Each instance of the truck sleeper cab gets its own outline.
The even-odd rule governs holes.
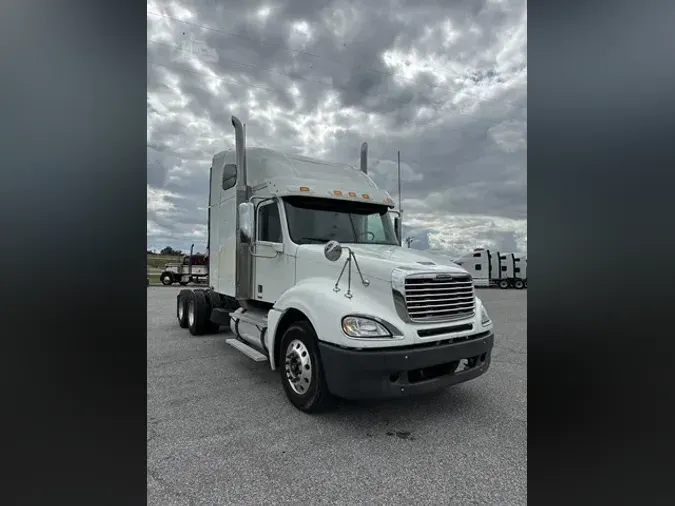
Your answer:
[[[482,287],[488,287],[497,286],[503,289],[514,287],[519,290],[527,287],[527,256],[519,253],[507,253],[481,248],[477,248],[470,252],[455,259],[455,263],[468,271],[473,277],[475,286]]]
[[[418,394],[476,378],[488,370],[494,340],[492,322],[474,290],[472,277],[463,269],[426,254],[401,247],[390,213],[395,204],[386,191],[379,189],[366,174],[367,156],[364,142],[361,169],[257,148],[246,149],[241,123],[235,117],[236,150],[217,154],[212,161],[209,211],[209,271],[211,287],[207,290],[181,290],[176,301],[178,322],[193,334],[217,331],[221,325],[229,325],[234,336],[226,342],[255,361],[268,361],[272,370],[280,370],[281,382],[290,402],[307,413],[326,408],[334,396],[350,399],[392,398]]]

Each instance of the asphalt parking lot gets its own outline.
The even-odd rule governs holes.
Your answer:
[[[526,501],[527,433],[527,290],[479,290],[495,325],[496,337],[491,368],[483,377],[424,397],[374,403],[341,402],[335,410],[315,417],[299,412],[286,399],[277,372],[270,371],[268,363],[256,363],[224,343],[230,332],[195,338],[177,326],[174,304],[179,287],[148,287],[147,380],[147,469],[148,505],[198,504],[213,505],[321,504],[368,505],[413,503],[434,505],[457,504],[525,505]]]

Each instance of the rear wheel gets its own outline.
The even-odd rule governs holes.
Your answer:
[[[187,307],[187,298],[189,290],[181,290],[177,297],[177,317],[180,328],[188,328]]]
[[[516,289],[523,289],[524,287],[524,281],[519,279],[515,281],[514,285]]]
[[[163,285],[168,286],[172,284],[173,282],[173,276],[169,273],[164,273],[160,276],[160,280]]]
[[[209,314],[209,308],[203,290],[198,290],[192,291],[188,289],[187,304],[187,312],[188,328],[191,334],[194,336],[202,335],[206,333]]]
[[[332,405],[333,399],[327,387],[317,344],[316,334],[310,323],[305,321],[293,323],[285,332],[281,342],[281,351],[279,368],[283,387],[289,399],[295,407],[304,412],[313,413],[323,411]]]
[[[507,289],[509,286],[509,284],[507,280],[500,280],[499,283],[499,287],[502,289]]]

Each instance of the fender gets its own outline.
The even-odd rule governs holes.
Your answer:
[[[289,309],[295,309],[306,315],[309,321],[315,329],[320,340],[354,348],[355,342],[342,334],[339,325],[340,318],[350,313],[371,314],[392,322],[398,321],[391,295],[382,298],[382,288],[374,281],[368,288],[353,282],[352,287],[353,298],[349,299],[344,296],[347,289],[343,287],[338,293],[334,292],[335,279],[326,277],[315,277],[302,280],[283,293],[269,313],[268,320],[268,329],[265,339],[266,347],[273,351],[277,335],[278,323]],[[382,342],[359,342],[357,347],[380,347]],[[270,359],[271,369],[276,369],[273,355]],[[390,301],[389,305],[382,304],[382,299]],[[335,332],[325,332],[333,327]]]

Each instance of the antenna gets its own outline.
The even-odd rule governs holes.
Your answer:
[[[397,154],[397,168],[398,188],[399,206],[399,210],[400,212],[402,208],[401,185],[401,168],[400,161],[401,163],[400,155],[400,151],[398,151]]]
[[[401,185],[401,177],[400,154],[400,149],[397,153],[397,168],[398,190],[399,205],[398,208],[399,212],[398,233],[398,237],[401,237],[402,231],[402,208]]]

